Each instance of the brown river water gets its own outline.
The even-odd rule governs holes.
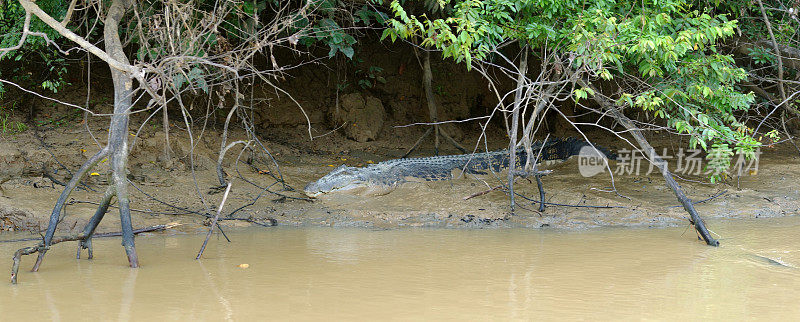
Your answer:
[[[117,239],[95,240],[95,260],[75,260],[75,243],[55,245],[39,273],[21,272],[18,286],[0,282],[0,320],[356,320],[573,320],[709,319],[718,320],[786,320],[800,317],[800,216],[791,218],[708,222],[713,230],[721,235],[722,247],[710,248],[694,240],[694,233],[683,228],[657,229],[612,228],[578,232],[514,229],[459,230],[451,229],[407,229],[383,230],[323,228],[288,228],[246,229],[228,232],[233,242],[213,237],[202,261],[193,260],[204,235],[154,234],[137,238],[137,246],[143,267],[135,269],[126,268],[126,259]],[[7,272],[13,250],[29,243],[0,243],[0,268]],[[30,268],[34,256],[23,258],[23,268]],[[0,238],[9,239],[30,236],[3,234]]]

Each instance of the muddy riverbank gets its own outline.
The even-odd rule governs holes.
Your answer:
[[[611,180],[607,173],[588,178],[581,176],[576,158],[547,167],[554,173],[544,178],[548,203],[580,206],[550,206],[541,214],[534,203],[522,199],[513,217],[509,212],[506,193],[495,191],[467,200],[463,198],[497,185],[499,179],[490,176],[461,178],[442,182],[405,184],[388,195],[370,196],[331,193],[309,202],[300,192],[305,184],[319,178],[338,165],[362,166],[399,156],[424,129],[387,127],[377,141],[357,142],[344,138],[338,131],[310,141],[303,128],[266,128],[259,132],[280,166],[280,173],[266,161],[256,159],[252,166],[247,164],[248,153],[229,152],[224,162],[226,175],[233,181],[232,193],[225,208],[227,214],[234,210],[235,220],[223,221],[223,227],[261,225],[392,228],[403,227],[524,227],[550,229],[582,229],[615,226],[658,227],[686,225],[686,214],[655,172],[646,176],[647,163],[642,162],[640,174],[616,174],[614,183],[620,195],[611,192]],[[206,217],[199,215],[215,208],[221,197],[210,189],[219,184],[214,167],[221,135],[215,130],[196,132],[193,140],[178,129],[171,130],[174,160],[162,160],[163,131],[152,125],[130,135],[135,141],[130,160],[130,174],[134,225],[138,227],[179,221],[183,231],[205,230]],[[98,148],[83,124],[65,125],[5,136],[0,143],[0,156],[5,164],[4,171],[16,175],[4,183],[0,206],[0,224],[4,230],[36,230],[46,227],[46,219],[71,170],[75,169]],[[798,159],[787,145],[764,149],[757,169],[738,179],[734,177],[720,184],[709,184],[703,175],[682,176],[681,184],[690,198],[700,202],[696,207],[705,218],[754,218],[792,216],[800,213],[800,167]],[[80,229],[93,212],[106,183],[107,164],[102,163],[86,180],[84,188],[73,193],[60,229],[64,231]],[[538,201],[537,186],[520,179],[517,189],[523,195]],[[113,210],[100,227],[102,232],[116,230],[118,219]],[[94,136],[102,134],[105,123],[102,118],[89,119]],[[653,136],[655,146],[676,149],[682,144],[659,139]],[[623,148],[618,142],[605,140],[598,133],[597,142],[618,151]],[[502,137],[490,137],[490,148],[502,148]],[[417,155],[432,155],[432,147],[424,146]],[[282,176],[287,183],[286,190],[271,176]],[[234,130],[230,142],[244,136]],[[611,162],[612,169],[619,166],[617,162]],[[194,158],[190,157],[194,141]],[[458,152],[445,149],[444,154]]]

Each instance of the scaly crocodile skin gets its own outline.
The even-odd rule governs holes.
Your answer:
[[[398,185],[408,181],[416,180],[435,181],[452,179],[454,170],[464,169],[467,173],[478,174],[486,174],[490,171],[499,172],[508,168],[509,154],[506,150],[492,152],[419,158],[396,159],[386,161],[360,168],[344,166],[340,166],[318,180],[310,183],[304,189],[305,194],[312,197],[325,193],[348,190],[359,188],[365,188],[377,191],[389,191]],[[536,142],[532,144],[532,151],[538,154],[541,148],[541,155],[537,162],[552,160],[564,160],[573,155],[577,155],[582,147],[589,145],[587,142],[574,138],[564,140],[556,138],[548,140],[542,149],[542,142]],[[516,168],[521,168],[527,158],[526,152],[522,149],[517,149]],[[616,158],[604,149],[598,148],[611,159]]]

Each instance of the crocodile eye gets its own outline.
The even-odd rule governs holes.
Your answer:
[[[350,175],[354,173],[354,171],[353,173],[354,168],[346,166],[347,165],[342,165],[332,170],[334,171],[331,171],[330,175],[337,174],[343,174]]]

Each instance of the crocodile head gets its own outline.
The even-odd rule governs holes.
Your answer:
[[[365,180],[363,179],[363,175],[358,172],[359,168],[349,167],[343,165],[338,167],[323,177],[316,181],[312,182],[305,186],[304,191],[305,194],[310,197],[316,197],[322,194],[337,191],[341,191],[364,187]]]

